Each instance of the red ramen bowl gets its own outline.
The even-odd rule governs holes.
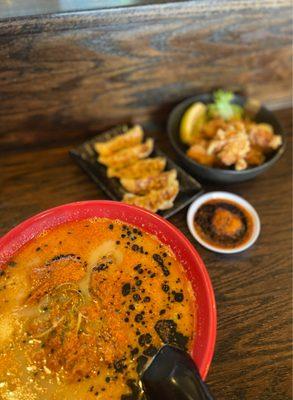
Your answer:
[[[205,379],[213,356],[216,334],[216,311],[214,293],[208,273],[202,260],[196,250],[181,232],[171,224],[159,216],[140,208],[113,201],[86,201],[68,204],[48,210],[30,218],[18,225],[0,239],[0,266],[7,261],[25,244],[44,231],[55,227],[63,223],[95,217],[102,217],[112,219],[117,219],[136,226],[154,235],[162,242],[170,246],[175,255],[185,269],[187,276],[190,281],[196,297],[197,307],[196,333],[192,349],[192,356],[198,368],[202,378]]]

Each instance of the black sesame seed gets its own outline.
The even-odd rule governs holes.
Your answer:
[[[131,248],[132,248],[133,251],[139,251],[139,246],[137,244],[133,244]]]
[[[146,344],[150,344],[152,341],[152,335],[150,333],[146,333],[145,337],[146,335],[145,342]]]
[[[105,380],[108,384],[110,381],[110,377],[106,377]]]
[[[122,294],[123,296],[127,296],[130,293],[131,287],[130,283],[125,283],[122,287]]]
[[[159,315],[162,315],[166,313],[166,311],[167,310],[163,309],[161,311],[160,309]]]
[[[139,353],[139,349],[137,348],[135,348],[130,351],[132,352],[130,352],[132,357]]]
[[[125,359],[119,359],[121,360],[116,360],[114,363],[114,368],[116,372],[120,373],[124,372],[123,371],[126,367],[124,363]]]
[[[104,264],[106,263],[102,263],[98,265],[93,268],[93,271],[100,271],[98,272],[108,269],[108,265]]]
[[[155,253],[154,255],[153,253],[153,258],[158,264],[161,268],[164,275],[164,276],[168,276],[170,273],[168,269],[164,264],[164,262],[161,256],[160,255]]]
[[[10,261],[6,264],[11,267],[12,267],[16,266],[16,262],[14,261]]]
[[[113,224],[110,224],[109,227],[110,230],[113,230],[114,227]]]
[[[184,350],[186,350],[189,338],[177,330],[177,323],[172,320],[160,320],[156,322],[155,326],[155,330],[162,341],[171,345],[173,345],[180,348]]]
[[[155,253],[154,255],[153,253],[153,258],[157,263],[161,264],[163,263],[163,259],[162,258],[160,255]]]
[[[169,285],[165,284],[161,284],[163,285],[161,287],[164,292],[167,293],[170,289]]]
[[[179,292],[178,292],[174,294],[174,300],[177,302],[182,302],[184,298],[184,297],[183,293]]]
[[[116,244],[119,245],[120,243],[119,239],[118,241],[117,239]]]
[[[140,346],[145,346],[146,344],[150,344],[152,342],[152,338],[151,334],[147,333],[146,334],[142,334],[139,338],[138,341]]]
[[[135,317],[135,322],[139,323],[140,322],[143,320],[143,315],[141,314],[137,314]]]
[[[151,301],[149,300],[151,300],[149,296],[146,296],[143,300],[143,302],[147,303]]]
[[[141,300],[141,296],[140,295],[136,293],[136,294],[133,295],[133,299],[136,301],[137,301]]]
[[[140,337],[139,335],[138,342],[140,346],[144,346],[145,344],[145,335],[141,335]]]
[[[136,285],[139,286],[142,284],[142,281],[138,279],[136,282]]]

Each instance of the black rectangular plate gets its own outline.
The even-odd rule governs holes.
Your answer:
[[[127,125],[121,125],[113,128],[103,133],[97,135],[69,152],[71,156],[79,165],[106,194],[113,200],[120,201],[125,193],[125,191],[117,178],[107,178],[107,168],[97,161],[97,154],[94,149],[94,142],[104,142],[122,133],[126,132],[129,128]],[[180,186],[180,190],[174,202],[173,207],[167,210],[158,211],[158,214],[166,218],[168,218],[175,214],[193,201],[202,191],[201,185],[176,164],[164,153],[155,145],[151,157],[161,156],[166,158],[167,162],[165,170],[176,169],[177,171],[177,177]]]

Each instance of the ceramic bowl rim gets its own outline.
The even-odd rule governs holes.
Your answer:
[[[184,234],[168,221],[159,216],[141,208],[114,201],[106,200],[89,200],[87,201],[77,202],[66,204],[49,209],[27,219],[12,229],[0,239],[0,265],[6,262],[25,244],[44,231],[69,221],[76,221],[88,218],[97,217],[104,217],[121,220],[129,223],[135,225],[132,221],[138,219],[137,225],[150,232],[156,228],[160,232],[161,236],[157,236],[160,240],[166,243],[170,242],[170,247],[174,250],[174,243],[178,243],[178,247],[184,249],[179,257],[183,265],[182,259],[186,257],[186,268],[187,274],[191,282],[195,276],[199,277],[199,283],[197,295],[198,313],[198,321],[200,321],[200,331],[197,330],[197,340],[193,341],[192,355],[198,366],[199,371],[203,379],[205,379],[212,360],[215,346],[217,322],[216,306],[214,293],[211,281],[206,268],[201,258],[196,250]],[[199,359],[199,354],[203,355]],[[193,283],[193,291],[195,291]]]
[[[204,247],[214,252],[224,254],[234,254],[242,252],[246,250],[252,246],[256,241],[260,235],[261,227],[260,219],[258,214],[254,207],[245,199],[242,197],[233,193],[224,191],[214,191],[203,194],[196,199],[190,206],[187,213],[187,224],[190,232],[195,239]],[[201,205],[205,203],[210,200],[229,200],[234,202],[238,204],[247,210],[252,217],[253,221],[253,231],[251,236],[249,240],[243,244],[236,248],[232,249],[226,249],[214,246],[202,239],[197,232],[194,226],[194,218],[197,211]]]

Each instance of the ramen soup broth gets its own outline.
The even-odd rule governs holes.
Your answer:
[[[159,242],[157,238],[122,222],[105,219],[90,219],[61,225],[40,235],[22,248],[0,271],[0,398],[4,400],[13,399],[21,400],[48,399],[52,400],[81,399],[138,399],[143,397],[138,375],[149,358],[153,356],[163,343],[169,343],[190,351],[194,337],[196,316],[195,301],[190,284],[181,265],[167,246]]]

